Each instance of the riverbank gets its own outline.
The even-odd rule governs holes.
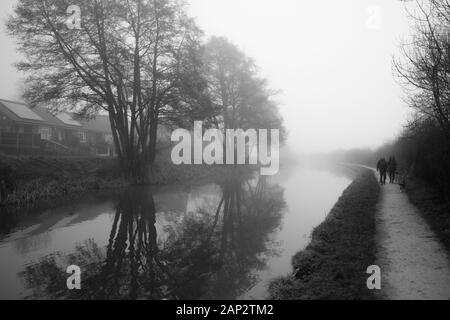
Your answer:
[[[18,209],[38,205],[55,203],[62,199],[66,200],[88,192],[102,192],[123,189],[129,187],[130,183],[121,176],[116,159],[100,158],[25,157],[0,156],[0,189],[1,193],[0,200],[0,207],[11,209]],[[151,185],[163,185],[186,182],[193,179],[205,179],[226,176],[223,172],[224,168],[217,168],[217,166],[190,166],[186,165],[176,166],[169,160],[159,157],[149,173]]]
[[[421,215],[444,246],[450,256],[450,201],[445,201],[436,189],[424,182],[411,176],[406,183],[406,193],[410,201],[418,208]]]
[[[3,206],[15,208],[21,208],[31,206],[42,201],[52,201],[58,198],[90,191],[123,187],[127,184],[120,176],[116,167],[116,162],[112,159],[88,158],[63,158],[41,157],[24,157],[0,156],[0,173],[3,183],[2,187],[3,193],[1,202]]]
[[[346,189],[323,223],[315,228],[311,236],[311,242],[306,248],[295,255],[292,260],[292,264],[295,271],[293,275],[275,280],[270,285],[270,299],[278,299],[282,300],[291,299],[301,300],[310,299],[375,299],[374,292],[367,289],[366,282],[368,276],[366,272],[367,267],[374,264],[376,257],[376,247],[375,238],[376,232],[375,217],[377,203],[379,199],[380,187],[373,173],[369,170],[361,168],[353,183]]]

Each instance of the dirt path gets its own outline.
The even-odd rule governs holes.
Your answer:
[[[381,294],[382,298],[393,299],[450,299],[450,262],[445,250],[425,221],[420,215],[417,208],[410,203],[406,194],[400,191],[399,185],[387,184],[381,187],[381,196],[377,218],[377,240],[378,248],[377,263],[381,270],[382,287]]]

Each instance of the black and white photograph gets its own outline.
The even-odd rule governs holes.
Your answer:
[[[301,300],[450,300],[450,0],[0,0],[0,300],[146,300],[163,315],[193,319],[230,317],[286,319],[287,306],[301,306]]]

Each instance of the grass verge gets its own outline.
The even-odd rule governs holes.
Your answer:
[[[378,183],[373,173],[366,169],[361,169],[353,183],[346,189],[323,223],[313,230],[311,242],[305,249],[294,256],[292,262],[295,271],[293,275],[275,280],[271,283],[269,290],[271,299],[288,300],[312,300],[335,299],[341,300],[360,299],[376,299],[374,292],[367,289],[366,282],[368,276],[366,272],[368,266],[373,265],[376,258],[375,236],[376,232],[375,217],[380,188]]]
[[[122,177],[116,159],[86,158],[18,157],[0,156],[0,208],[19,208],[56,203],[55,200],[71,198],[86,192],[115,190],[128,187],[131,183]],[[212,179],[226,175],[226,166],[187,165],[177,166],[169,160],[160,157],[150,170],[150,185],[164,185],[176,183],[185,183],[193,180]]]
[[[2,196],[0,202],[2,206],[17,208],[29,207],[41,202],[52,202],[59,198],[78,195],[85,192],[92,191],[120,188],[127,186],[127,182],[119,175],[116,162],[112,159],[90,158],[22,157],[1,156],[0,161],[0,171]]]
[[[434,188],[428,184],[418,179],[412,177],[408,179],[406,187],[406,192],[410,200],[419,210],[422,216],[426,221],[445,247],[450,255],[450,202],[444,200],[441,194]]]

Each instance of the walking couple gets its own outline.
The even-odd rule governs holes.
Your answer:
[[[396,179],[397,169],[397,163],[395,157],[391,156],[388,162],[384,159],[386,158],[382,158],[378,161],[377,166],[377,171],[379,172],[380,176],[380,183],[382,184],[386,184],[387,173],[388,175],[389,173],[389,181],[390,183],[394,183]]]

